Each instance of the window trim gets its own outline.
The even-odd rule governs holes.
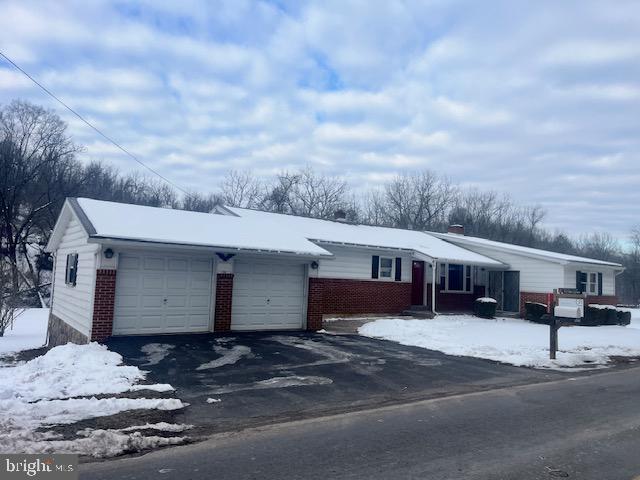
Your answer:
[[[598,272],[590,271],[585,272],[587,277],[585,285],[585,293],[589,296],[598,296],[599,288],[599,277]],[[592,283],[591,278],[592,274],[595,278],[595,279]],[[593,293],[591,290],[592,285],[594,288]]]
[[[461,294],[473,294],[475,285],[474,270],[473,266],[469,264],[459,263],[450,263],[439,263],[440,274],[439,275],[441,289],[440,291],[444,293]],[[463,276],[462,280],[463,286],[463,290],[453,290],[449,289],[449,265],[462,265],[463,269]],[[442,289],[442,278],[445,278],[444,289]],[[467,284],[467,280],[469,280],[469,290],[466,289]]]
[[[378,280],[391,281],[395,281],[395,258],[391,257],[379,256],[378,267]],[[383,260],[388,260],[391,262],[390,275],[387,277],[382,275],[382,271],[383,267],[382,266]]]

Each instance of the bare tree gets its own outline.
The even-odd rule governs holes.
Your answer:
[[[250,171],[243,171],[231,170],[221,182],[220,190],[223,201],[227,206],[246,208],[256,208],[260,203],[262,192],[262,187],[260,183]]]
[[[332,218],[334,214],[337,210],[344,210],[347,203],[347,184],[345,180],[340,178],[321,174],[314,172],[311,168],[307,168],[297,173],[297,182],[294,183],[290,193],[290,208],[294,214],[310,217],[321,218]]]
[[[608,233],[596,232],[581,237],[578,244],[580,252],[585,256],[606,261],[616,261],[620,255],[620,247],[616,239]]]
[[[185,210],[210,213],[215,207],[224,203],[223,199],[219,195],[211,193],[206,195],[195,192],[190,192],[189,195],[185,195],[182,201],[181,208]]]
[[[297,173],[293,173],[285,171],[277,175],[274,181],[266,187],[264,195],[258,207],[262,210],[278,213],[292,213],[292,200],[293,192],[300,180],[300,175]]]
[[[8,263],[11,291],[16,295],[26,283],[28,287],[38,289],[37,279],[31,278],[20,268],[21,263],[26,263],[29,272],[35,272],[34,258],[31,254],[31,246],[43,243],[45,233],[41,226],[52,204],[59,208],[65,198],[51,171],[64,170],[66,164],[74,161],[74,154],[80,150],[66,133],[66,124],[53,112],[25,102],[15,101],[0,109],[0,171],[4,172],[0,177],[0,211],[1,253],[4,261]]]

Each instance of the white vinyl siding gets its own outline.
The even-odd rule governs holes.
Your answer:
[[[52,313],[54,315],[85,335],[90,336],[96,273],[96,261],[95,252],[98,246],[87,243],[88,237],[80,224],[75,217],[71,216],[55,255],[55,271]],[[67,254],[78,253],[78,266],[75,286],[65,284]]]
[[[401,277],[401,282],[411,282],[412,266],[412,255],[408,252],[338,246],[323,244],[321,246],[327,250],[331,251],[335,257],[331,259],[323,259],[319,261],[319,267],[317,271],[317,276],[323,278],[353,279],[379,281],[394,281],[395,275],[395,258],[398,257],[402,258]],[[372,279],[372,256],[376,255],[383,258],[393,258],[392,276],[389,278]]]
[[[549,293],[558,288],[567,288],[564,273],[564,268],[562,265],[547,261],[500,251],[493,249],[482,247],[465,245],[465,247],[473,251],[505,263],[509,265],[509,270],[520,272],[520,292],[530,292]],[[572,286],[575,287],[575,275]]]
[[[569,266],[565,267],[565,283],[564,288],[576,288],[576,272],[579,271],[586,273],[602,273],[603,278],[602,283],[602,295],[615,295],[615,273],[613,269],[605,268],[595,265],[590,267],[586,266],[579,267],[573,266]],[[597,290],[595,294],[587,292],[590,295],[597,295]]]

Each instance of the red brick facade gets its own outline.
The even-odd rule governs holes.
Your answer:
[[[618,296],[607,296],[603,295],[601,296],[587,296],[586,305],[593,304],[610,305],[614,306],[618,304]]]
[[[112,335],[115,298],[116,278],[116,270],[108,269],[98,269],[96,273],[96,280],[94,298],[92,327],[91,334],[91,341],[102,341]]]
[[[307,330],[317,330],[322,328],[322,314],[376,314],[380,313],[397,314],[410,307],[411,301],[411,283],[378,281],[319,278],[309,278],[307,318]]]
[[[231,273],[217,273],[215,311],[214,332],[227,332],[231,330],[232,301],[233,285],[233,281],[234,275]]]
[[[466,293],[449,293],[440,291],[440,286],[436,285],[436,312],[469,312],[473,311],[473,306],[475,299],[485,296],[485,286],[475,286],[474,293],[464,294]],[[426,284],[428,305],[431,306],[431,284]]]

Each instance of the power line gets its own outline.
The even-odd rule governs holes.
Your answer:
[[[140,160],[134,155],[127,150],[92,124],[43,85],[7,56],[0,50],[0,55],[9,63],[28,78],[36,85],[51,97],[54,99],[107,141],[111,143],[139,164],[175,188],[179,190],[189,197],[191,194]]]

